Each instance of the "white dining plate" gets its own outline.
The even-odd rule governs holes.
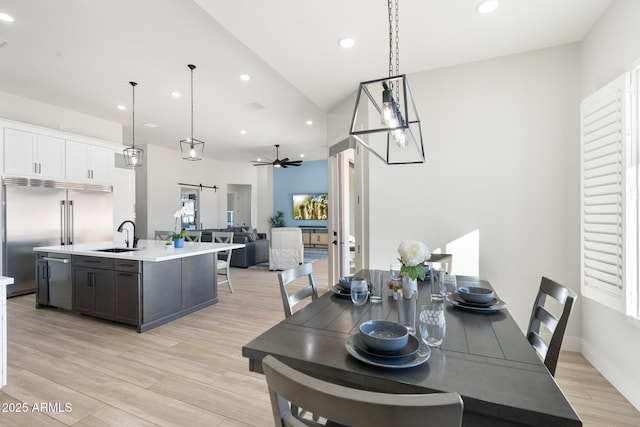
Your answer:
[[[470,311],[479,312],[484,312],[486,313],[506,309],[507,306],[505,302],[500,300],[496,298],[490,304],[486,305],[481,305],[472,303],[468,303],[461,298],[457,293],[447,294],[446,297],[447,302],[458,308]]]
[[[430,348],[426,346],[414,355],[400,358],[382,358],[370,355],[358,349],[354,343],[355,334],[345,340],[345,346],[347,351],[351,356],[364,363],[379,367],[397,369],[409,368],[421,365],[427,361],[431,354]]]

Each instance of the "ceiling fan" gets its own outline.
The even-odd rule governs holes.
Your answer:
[[[276,144],[276,158],[274,161],[268,160],[270,161],[251,161],[255,163],[254,166],[258,166],[271,165],[277,168],[279,167],[286,168],[289,166],[296,166],[296,167],[301,165],[303,161],[299,160],[290,161],[288,157],[281,160],[278,158],[279,154],[279,146],[280,145]]]

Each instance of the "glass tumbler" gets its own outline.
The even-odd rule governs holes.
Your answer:
[[[378,303],[382,301],[383,291],[383,272],[380,270],[369,270],[369,281],[371,292],[369,299],[371,303]]]
[[[369,291],[367,281],[363,279],[364,280],[353,280],[351,283],[350,293],[351,299],[354,305],[359,306],[365,304],[368,298]]]
[[[446,326],[444,310],[444,305],[441,303],[434,302],[422,306],[419,315],[419,323],[420,335],[425,344],[431,347],[440,347],[446,334]]]

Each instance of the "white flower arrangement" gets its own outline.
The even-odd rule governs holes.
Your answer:
[[[426,274],[422,263],[431,258],[431,254],[427,246],[423,242],[411,240],[403,240],[398,248],[398,252],[400,256],[399,260],[402,265],[400,275],[407,275],[410,279],[414,280],[418,279],[423,280]]]

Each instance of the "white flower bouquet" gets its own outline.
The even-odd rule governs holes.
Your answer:
[[[400,256],[399,260],[402,265],[400,273],[402,275],[407,275],[410,279],[415,280],[417,279],[424,280],[426,273],[423,265],[424,261],[430,259],[431,254],[427,246],[423,242],[410,240],[403,240],[398,248],[398,252]]]

